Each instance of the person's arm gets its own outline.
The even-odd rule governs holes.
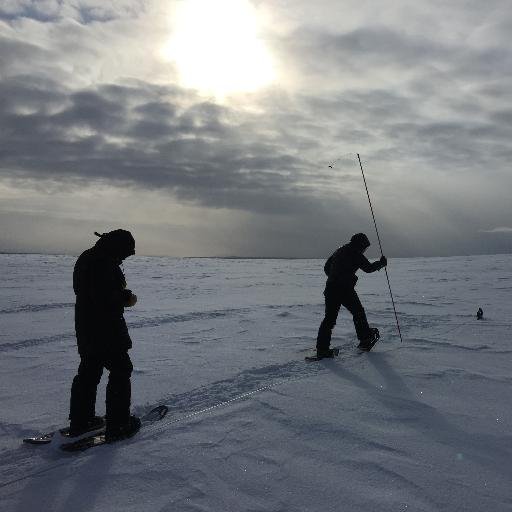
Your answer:
[[[360,255],[359,268],[367,273],[371,273],[380,270],[387,265],[387,260],[385,256],[383,256],[378,260],[372,263],[362,254]]]
[[[104,307],[118,309],[129,306],[134,304],[132,299],[133,295],[130,289],[126,289],[126,284],[119,269],[113,265],[103,264],[95,264],[91,272],[91,281],[90,294],[93,301],[98,304],[103,304]]]

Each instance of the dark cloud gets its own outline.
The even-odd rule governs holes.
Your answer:
[[[57,6],[46,3],[42,5],[35,0],[23,1],[17,2],[11,1],[7,1],[5,5],[0,6],[0,19],[11,21],[20,18],[28,18],[43,22],[50,22],[58,19],[57,12]]]
[[[412,66],[423,65],[446,58],[446,48],[436,42],[417,35],[413,36],[383,26],[370,26],[356,29],[347,33],[339,34],[329,31],[313,30],[307,27],[298,29],[282,43],[286,50],[292,53],[293,61],[299,64],[306,73],[321,73],[328,77],[336,73],[346,73],[347,69],[356,72],[360,69],[364,74],[364,68],[389,66],[392,73],[394,68],[407,68]]]
[[[144,187],[167,187],[180,197],[203,205],[258,211],[285,212],[313,207],[309,196],[297,188],[297,183],[306,164],[291,152],[283,140],[277,140],[262,133],[251,120],[251,116],[233,112],[228,108],[204,101],[187,92],[141,84],[137,87],[103,86],[88,90],[69,91],[50,81],[30,83],[27,77],[13,78],[0,83],[0,96],[6,100],[0,106],[3,146],[0,156],[0,167],[39,179],[52,178],[78,180],[104,179],[135,184]],[[172,102],[173,91],[188,99],[188,107]]]
[[[5,0],[0,7],[0,20],[13,21],[20,19],[30,19],[40,22],[47,23],[56,22],[63,18],[72,18],[81,23],[86,24],[98,22],[107,22],[124,17],[135,17],[145,10],[143,0],[118,0],[107,2],[96,0],[75,0],[66,2],[61,0]]]

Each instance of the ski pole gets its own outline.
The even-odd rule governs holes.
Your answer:
[[[362,164],[359,153],[357,153],[359,163],[362,174],[363,180],[367,195],[373,220],[381,253],[381,256],[383,256],[383,251],[378,229],[375,217],[371,200],[364,173]],[[398,332],[401,342],[403,342],[399,323],[394,300],[391,288],[390,283],[387,267],[384,267],[388,286],[393,308],[397,326]]]

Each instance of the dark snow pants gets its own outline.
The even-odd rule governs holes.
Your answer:
[[[95,415],[95,410],[97,387],[101,379],[104,367],[109,371],[109,375],[106,393],[106,423],[114,426],[123,424],[129,421],[131,397],[131,375],[133,368],[131,360],[127,351],[115,351],[102,353],[80,353],[81,360],[77,374],[72,383],[69,419],[73,424],[80,425],[85,423]]]
[[[325,299],[325,316],[319,328],[317,339],[317,350],[327,350],[330,345],[332,330],[336,324],[338,313],[342,305],[352,314],[357,336],[359,340],[365,339],[369,334],[369,327],[365,312],[355,289],[350,287],[336,290],[332,290],[327,287],[324,293]]]

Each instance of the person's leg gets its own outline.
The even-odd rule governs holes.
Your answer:
[[[343,295],[341,299],[341,303],[352,315],[357,337],[360,341],[368,338],[370,330],[365,311],[362,305],[355,289],[348,289]]]
[[[101,379],[103,368],[103,362],[100,357],[93,355],[81,354],[81,361],[78,370],[77,375],[74,377],[71,390],[70,411],[69,417],[72,428],[78,428],[85,425],[95,417],[95,410],[97,387]]]
[[[318,351],[327,351],[329,348],[332,334],[332,330],[336,324],[337,318],[341,304],[341,302],[338,296],[333,294],[325,294],[325,316],[319,328],[316,347]]]
[[[131,388],[131,375],[133,368],[128,352],[124,351],[109,353],[105,365],[109,372],[109,377],[106,392],[106,416],[107,428],[124,425],[130,420]]]

